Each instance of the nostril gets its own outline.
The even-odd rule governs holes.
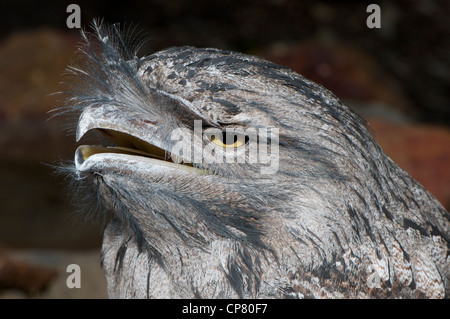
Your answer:
[[[156,120],[149,120],[143,119],[142,121],[147,124],[156,125],[158,124],[158,121]]]

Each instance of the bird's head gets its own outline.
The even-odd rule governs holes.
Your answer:
[[[81,145],[75,153],[75,179],[91,200],[87,202],[102,213],[108,212],[132,231],[139,245],[162,258],[161,248],[170,245],[192,246],[203,245],[215,238],[226,238],[257,248],[270,248],[277,244],[272,241],[295,224],[300,224],[313,233],[324,232],[323,218],[339,199],[339,185],[351,179],[349,171],[360,168],[359,157],[348,152],[348,144],[360,147],[371,139],[361,119],[324,88],[285,68],[258,57],[226,51],[188,47],[173,47],[139,59],[127,46],[118,28],[96,25],[94,38],[84,34],[85,43],[82,51],[86,57],[85,64],[71,67],[78,80],[72,84],[67,110],[80,112],[75,138],[79,141],[89,132],[95,131],[105,138],[100,140],[105,145]]]
[[[376,242],[382,231],[375,231],[370,225],[379,225],[381,219],[393,224],[395,217],[386,207],[404,191],[395,186],[393,177],[399,170],[383,153],[368,131],[363,120],[330,92],[289,69],[254,56],[219,50],[188,47],[173,47],[139,59],[126,45],[126,39],[115,26],[109,27],[94,25],[94,36],[84,35],[85,41],[82,51],[86,58],[85,63],[71,68],[77,79],[72,85],[65,110],[79,114],[76,136],[78,142],[94,131],[101,137],[94,145],[82,145],[76,150],[73,174],[76,183],[86,196],[82,201],[95,209],[95,214],[112,216],[115,224],[115,235],[135,242],[138,248],[164,267],[174,258],[193,251],[212,251],[214,243],[226,242],[242,256],[241,264],[248,268],[257,256],[272,256],[273,260],[283,259],[284,265],[299,263],[307,267],[330,260],[364,237]]]

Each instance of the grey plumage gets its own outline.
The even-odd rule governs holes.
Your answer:
[[[78,149],[72,175],[82,201],[98,215],[110,218],[104,237],[102,259],[107,278],[109,296],[124,298],[256,298],[325,298],[416,297],[445,298],[450,293],[450,215],[433,196],[386,156],[371,136],[364,121],[330,92],[289,69],[254,56],[220,50],[185,47],[170,48],[139,59],[127,45],[118,28],[94,24],[94,37],[84,35],[86,64],[70,68],[76,76],[63,112],[78,112],[77,141],[89,131],[96,129],[121,148]],[[195,120],[201,120],[204,128],[277,128],[279,132],[279,167],[275,174],[260,174],[260,168],[268,163],[195,163],[180,169],[166,161],[151,159],[146,155],[154,150],[150,144],[168,154],[176,142],[171,139],[171,132],[180,127],[193,133]],[[203,139],[200,144],[204,147],[211,141]]]

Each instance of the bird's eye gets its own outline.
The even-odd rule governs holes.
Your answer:
[[[246,135],[234,132],[223,132],[220,134],[214,134],[210,136],[210,141],[219,146],[226,148],[237,148],[243,145],[248,142],[248,138]]]

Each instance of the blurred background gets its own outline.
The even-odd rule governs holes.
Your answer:
[[[291,68],[329,89],[368,120],[375,137],[388,155],[435,195],[449,211],[450,204],[450,0],[376,1],[381,9],[381,29],[369,29],[366,24],[368,2],[344,1],[245,0],[145,1],[128,0],[118,4],[107,1],[76,1],[81,9],[81,25],[86,28],[96,16],[108,22],[134,23],[147,34],[149,40],[141,51],[146,54],[171,46],[188,45],[226,49],[258,55]],[[97,224],[76,217],[66,193],[64,176],[55,175],[52,166],[63,160],[71,160],[76,146],[74,136],[64,130],[65,122],[60,118],[52,118],[48,111],[63,104],[52,93],[62,90],[64,68],[74,59],[76,48],[80,41],[79,30],[67,28],[66,20],[70,14],[65,11],[71,1],[23,1],[1,0],[0,8],[0,298],[106,298],[105,281],[99,262],[102,231]],[[66,285],[66,267],[73,263],[81,266],[81,289],[69,289]]]

